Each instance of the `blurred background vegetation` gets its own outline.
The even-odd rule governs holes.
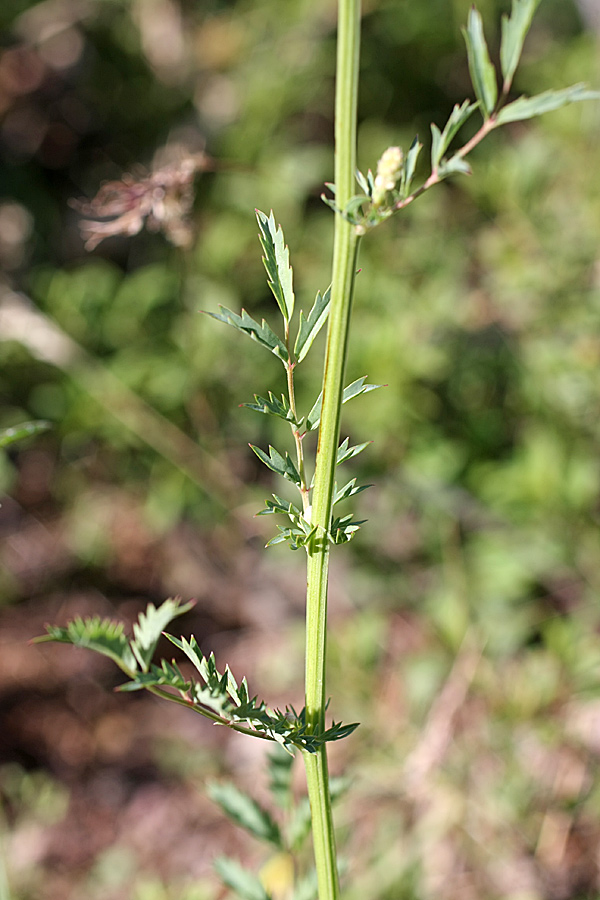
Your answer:
[[[266,857],[233,832],[204,794],[206,777],[229,776],[264,794],[261,748],[140,696],[114,697],[111,664],[65,648],[25,646],[46,622],[95,613],[131,620],[145,603],[178,593],[199,603],[180,623],[272,703],[301,702],[304,560],[283,546],[263,552],[273,521],[253,518],[272,484],[246,445],[273,441],[271,422],[237,407],[279,385],[279,364],[239,335],[199,313],[222,304],[268,318],[274,310],[261,263],[253,208],[274,209],[290,244],[298,297],[305,310],[329,281],[332,216],[319,197],[331,175],[336,4],[325,0],[2,0],[0,15],[0,427],[42,416],[53,429],[0,458],[0,716],[0,897],[4,900],[202,900],[222,896],[210,867],[216,852],[236,852],[258,869]],[[373,445],[351,465],[373,487],[359,498],[358,512],[370,521],[332,563],[330,688],[335,718],[363,723],[354,737],[334,747],[332,768],[349,773],[353,787],[338,809],[341,842],[348,861],[347,897],[374,900],[589,900],[600,897],[599,669],[600,507],[600,244],[599,108],[581,104],[493,135],[472,157],[474,176],[443,185],[363,242],[348,374],[388,386],[345,407],[344,433]],[[360,106],[359,165],[373,167],[385,146],[421,139],[470,93],[462,36],[470,0],[365,0]],[[86,254],[71,200],[93,197],[101,183],[204,150],[216,164],[196,177],[193,247],[173,247],[157,232],[110,238]],[[597,4],[543,0],[527,44],[515,89],[529,94],[582,81],[600,84]],[[317,347],[299,372],[300,403],[312,405],[321,378]],[[509,2],[480,0],[489,42],[497,50],[499,21]]]

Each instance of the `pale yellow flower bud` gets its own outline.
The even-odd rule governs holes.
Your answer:
[[[393,146],[386,149],[382,155],[377,165],[376,177],[374,181],[373,200],[374,205],[378,206],[382,204],[385,198],[386,193],[394,189],[401,175],[403,158],[403,153],[400,147]]]

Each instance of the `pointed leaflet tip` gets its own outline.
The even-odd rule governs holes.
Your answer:
[[[477,8],[473,5],[468,16],[467,27],[462,29],[467,48],[469,70],[476,97],[481,104],[483,114],[485,119],[489,118],[496,105],[498,93],[495,68],[491,62],[484,34],[482,20]]]
[[[497,117],[497,124],[502,125],[513,122],[526,120],[542,114],[556,110],[571,103],[589,100],[600,100],[600,92],[588,89],[586,84],[581,83],[558,91],[549,90],[533,97],[521,97],[501,109]]]
[[[255,210],[260,231],[259,238],[265,254],[263,261],[268,277],[268,283],[286,322],[290,320],[294,307],[293,275],[289,260],[289,251],[285,243],[282,228],[276,224],[272,209],[268,217],[259,210]]]
[[[525,39],[531,24],[532,19],[540,0],[512,0],[512,7],[510,17],[503,15],[501,27],[502,33],[501,39],[500,58],[502,73],[504,81],[503,91],[506,95],[510,88],[514,74],[520,59]]]

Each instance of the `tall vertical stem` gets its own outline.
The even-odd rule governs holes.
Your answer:
[[[305,696],[308,730],[320,730],[324,724],[326,699],[325,686],[328,568],[329,552],[328,532],[331,520],[347,343],[356,265],[358,238],[354,227],[339,214],[335,217],[335,229],[330,312],[323,382],[323,396],[312,505],[312,524],[317,526],[317,535],[309,548],[307,571],[306,651]],[[356,131],[360,30],[360,0],[338,0],[338,19],[335,118],[335,167],[336,203],[342,210],[353,195],[356,164]],[[339,889],[326,749],[324,744],[317,753],[304,755],[312,819],[313,840],[319,889],[319,900],[338,900]]]

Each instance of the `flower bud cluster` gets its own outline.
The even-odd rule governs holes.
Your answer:
[[[402,171],[403,153],[400,147],[393,146],[386,149],[378,162],[372,198],[373,204],[378,207],[384,202],[387,192],[392,191],[396,186]]]

